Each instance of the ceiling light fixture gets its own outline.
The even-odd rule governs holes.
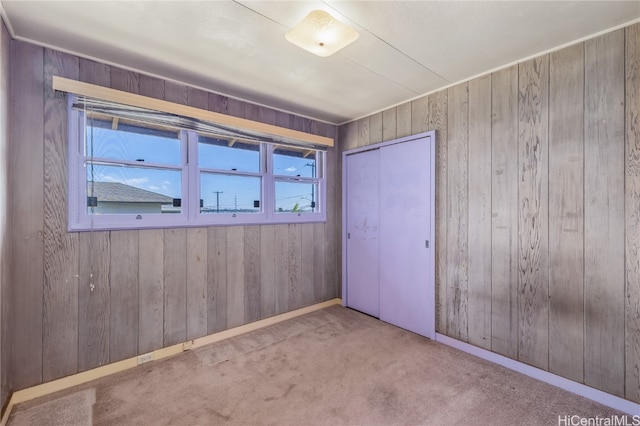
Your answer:
[[[313,10],[303,20],[290,31],[285,34],[285,38],[290,42],[312,53],[322,57],[326,57],[331,55],[355,41],[359,36],[358,32],[336,19],[328,13],[322,10]]]

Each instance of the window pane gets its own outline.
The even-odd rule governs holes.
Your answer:
[[[200,197],[202,201],[202,205],[200,209],[201,213],[226,213],[259,213],[261,210],[261,177],[216,174],[210,173],[201,173],[200,184]]]
[[[180,140],[178,131],[159,130],[139,125],[130,124],[108,120],[89,118],[87,122],[86,133],[86,157],[145,162],[175,165],[181,164]],[[116,125],[116,130],[112,129]]]
[[[202,168],[260,173],[260,145],[257,143],[239,142],[239,141],[234,142],[211,137],[199,136],[198,151],[199,165]]]
[[[181,199],[181,171],[173,170],[163,170],[115,165],[106,165],[87,162],[87,214],[121,214],[180,213],[182,207],[174,205],[174,199]]]
[[[318,211],[317,204],[317,200],[318,188],[317,184],[309,183],[285,182],[276,182],[275,187],[275,206],[276,212],[314,212]]]
[[[317,155],[317,151],[291,148],[277,146],[273,152],[273,160],[274,174],[284,176],[292,176],[316,178]]]

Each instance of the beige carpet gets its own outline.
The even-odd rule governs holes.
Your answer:
[[[17,406],[9,419],[8,426],[37,425],[197,425],[231,424],[238,425],[552,425],[558,425],[558,416],[574,415],[584,417],[622,415],[613,410],[580,397],[345,308],[334,306],[257,331],[188,352],[170,359],[149,363],[132,370]]]

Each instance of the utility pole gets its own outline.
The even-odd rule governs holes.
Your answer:
[[[316,211],[315,210],[315,194],[314,192],[315,184],[316,183],[312,184],[311,192],[312,202],[312,212]],[[305,166],[307,166],[311,167],[312,171],[312,178],[316,178],[315,172],[316,168],[316,164],[314,163],[306,163]]]
[[[223,193],[223,191],[212,191],[215,195],[216,193],[216,213],[219,213],[219,194]]]

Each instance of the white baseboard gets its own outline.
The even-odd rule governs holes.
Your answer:
[[[640,404],[635,403],[630,401],[593,388],[526,364],[455,339],[436,333],[436,341],[446,345],[478,357],[526,375],[533,378],[560,388],[615,409],[622,412],[633,416],[640,415]]]

